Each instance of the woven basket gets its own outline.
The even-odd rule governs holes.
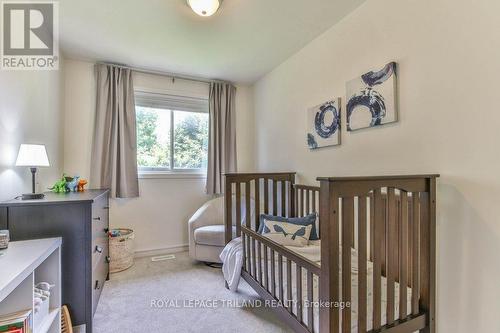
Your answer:
[[[133,265],[134,261],[134,231],[130,229],[125,229],[121,228],[119,229],[113,229],[120,231],[122,235],[115,237],[109,237],[110,265],[110,273],[120,272],[129,268]]]

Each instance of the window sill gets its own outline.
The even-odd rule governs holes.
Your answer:
[[[138,178],[141,179],[206,179],[206,174],[202,173],[192,172],[193,173],[185,172],[166,172],[160,171],[162,172],[156,171],[143,171],[138,173]]]

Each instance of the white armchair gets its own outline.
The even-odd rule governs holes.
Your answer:
[[[195,212],[188,222],[189,234],[189,253],[190,257],[196,260],[211,263],[221,263],[219,256],[225,245],[224,207],[224,197],[218,197],[207,202]],[[244,223],[245,212],[245,208],[242,204],[242,218]],[[235,235],[237,227],[233,226],[233,238]],[[254,206],[253,199],[251,205]],[[233,211],[233,216],[236,214]],[[234,203],[232,206],[235,207]]]

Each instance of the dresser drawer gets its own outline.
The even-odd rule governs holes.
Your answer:
[[[92,236],[91,236],[93,241],[96,240],[108,239],[109,225],[110,224],[106,221],[93,221],[92,224]]]
[[[107,238],[107,233],[109,230],[109,204],[107,195],[96,198],[92,205],[92,239]]]
[[[100,220],[107,219],[109,211],[109,206],[108,197],[106,196],[101,196],[97,198],[96,198],[92,204],[92,217],[94,221],[98,221]]]
[[[99,239],[94,239],[92,243],[92,260],[93,276],[95,273],[97,265],[108,265],[109,251],[109,243],[107,238],[97,238]]]
[[[92,273],[92,313],[94,314],[96,310],[100,296],[106,280],[108,271],[108,265],[104,256],[100,256],[98,261]]]

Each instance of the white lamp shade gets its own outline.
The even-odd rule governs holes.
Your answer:
[[[218,9],[220,5],[221,0],[188,0],[189,5],[195,13],[201,16],[210,16],[214,14]]]
[[[16,162],[16,166],[41,167],[46,167],[50,166],[46,150],[45,145],[28,144],[21,144],[17,158]]]

